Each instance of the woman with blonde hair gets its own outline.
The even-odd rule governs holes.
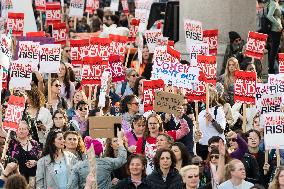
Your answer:
[[[195,165],[188,165],[180,169],[180,174],[182,177],[183,182],[185,185],[184,189],[197,189],[197,187],[199,183],[200,180],[199,175],[199,167]]]
[[[226,181],[219,186],[219,189],[238,188],[246,189],[250,189],[253,185],[252,183],[245,181],[246,175],[245,167],[241,161],[236,159],[232,159],[225,167],[225,179],[228,181]]]
[[[272,181],[269,186],[269,189],[283,189],[284,187],[284,166],[281,166],[277,168],[275,175]]]

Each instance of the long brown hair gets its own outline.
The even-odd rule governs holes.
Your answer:
[[[104,157],[108,157],[115,158],[113,146],[112,148],[112,138],[107,138],[106,141],[105,146],[105,150]]]
[[[7,189],[28,189],[29,187],[27,182],[24,176],[23,176],[19,174],[15,174],[10,176],[9,177],[6,182],[4,188]]]
[[[161,118],[158,114],[154,113],[152,114],[150,114],[147,118],[146,122],[146,126],[145,131],[143,137],[145,139],[150,136],[150,132],[148,126],[149,119],[153,117],[157,119],[159,124],[159,132],[163,132],[164,128],[163,130],[163,123]]]
[[[269,186],[269,189],[280,189],[279,180],[279,176],[282,170],[283,172],[284,170],[284,166],[279,166],[276,171],[275,175],[272,181]]]
[[[140,154],[132,154],[128,157],[127,164],[127,174],[130,176],[131,175],[130,170],[130,165],[132,160],[135,159],[140,159],[141,162],[144,168],[142,172],[142,178],[146,177],[146,171],[147,161],[145,156]]]
[[[237,70],[239,70],[240,69],[238,61],[235,57],[232,57],[228,59],[227,62],[225,71],[224,76],[224,87],[225,91],[227,91],[230,83],[234,82],[234,75],[231,75],[229,71],[229,63],[232,62],[233,62],[236,69]]]

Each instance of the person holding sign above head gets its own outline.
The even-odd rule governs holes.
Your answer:
[[[135,82],[138,76],[139,76],[135,69],[131,68],[127,68],[126,71],[126,82],[123,82],[117,85],[116,88],[115,93],[119,95],[120,97],[124,97],[128,95],[132,95],[133,94],[133,90]]]

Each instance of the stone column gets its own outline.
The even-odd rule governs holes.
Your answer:
[[[180,41],[176,44],[176,48],[181,52],[183,59],[189,60],[188,58],[185,46],[185,36],[183,26],[183,22],[184,18],[186,18],[201,21],[203,24],[203,29],[219,29],[218,50],[217,60],[218,62],[218,67],[221,66],[226,46],[229,40],[228,33],[230,31],[235,31],[239,33],[243,39],[247,38],[248,31],[255,31],[256,27],[256,1],[252,0],[188,0],[180,0],[180,18],[179,37]]]

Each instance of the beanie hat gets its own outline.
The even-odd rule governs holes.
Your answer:
[[[235,39],[241,38],[241,37],[238,33],[234,31],[230,31],[229,34],[230,41],[231,43],[234,42]]]
[[[96,156],[100,156],[100,155],[103,151],[103,146],[101,142],[95,139],[93,139],[89,136],[86,136],[84,140],[86,147],[87,151],[91,146],[92,143],[93,145],[93,146],[95,153]]]

